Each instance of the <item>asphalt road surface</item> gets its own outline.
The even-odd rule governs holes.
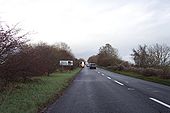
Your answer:
[[[54,103],[45,110],[45,113],[170,113],[170,87],[168,86],[162,85],[155,83],[145,81],[114,73],[102,69],[96,68],[98,69],[90,69],[86,67],[79,73],[79,74],[73,82],[72,84],[67,90],[62,97],[61,97]]]

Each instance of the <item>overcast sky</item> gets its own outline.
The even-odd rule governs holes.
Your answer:
[[[57,42],[64,42],[68,44],[77,58],[81,57],[86,59],[90,56],[98,53],[98,48],[109,42],[113,47],[118,49],[120,55],[123,59],[127,60],[131,59],[130,55],[132,52],[132,48],[136,48],[140,44],[153,44],[157,43],[162,44],[167,44],[169,47],[170,41],[170,0],[0,0],[0,21],[5,21],[8,25],[13,25],[19,22],[19,26],[23,28],[26,31],[33,31],[37,33],[30,36],[32,42],[37,42],[41,41],[46,42],[50,44]]]

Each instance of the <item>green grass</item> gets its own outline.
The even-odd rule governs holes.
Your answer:
[[[34,78],[34,80],[26,83],[16,83],[14,87],[6,91],[0,92],[0,113],[34,113],[38,112],[39,109],[42,108],[50,102],[52,102],[54,98],[62,94],[60,93],[69,85],[69,81],[74,78],[74,77],[80,70],[81,69],[77,69],[75,70],[70,72],[60,73],[54,73],[49,76],[45,76],[39,77]]]
[[[157,83],[166,85],[170,86],[170,79],[163,79],[158,77],[152,76],[148,77],[141,75],[137,73],[124,71],[113,71],[113,72],[125,75],[137,78],[149,81]]]

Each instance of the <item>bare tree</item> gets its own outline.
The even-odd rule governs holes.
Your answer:
[[[140,45],[139,46],[137,50],[133,49],[133,54],[130,55],[134,57],[133,58],[134,62],[135,60],[136,66],[141,67],[147,67],[148,63],[147,65],[148,61],[147,63],[148,58],[147,60],[148,56],[147,51],[147,47],[145,44],[144,46]]]
[[[5,62],[9,55],[14,53],[18,51],[19,51],[19,50],[28,40],[25,38],[28,33],[24,34],[20,34],[21,30],[19,27],[18,29],[16,24],[13,28],[12,26],[12,28],[6,25],[5,27],[1,25],[0,26],[0,64],[3,64]]]
[[[63,42],[58,43],[54,44],[56,48],[57,48],[68,51],[69,52],[71,52],[71,50],[69,46],[65,43]]]
[[[140,44],[137,50],[133,49],[133,54],[130,55],[132,55],[135,62],[136,66],[143,67],[160,67],[164,66],[162,67],[170,66],[170,47],[169,47],[165,45],[156,44],[148,47],[147,45],[141,46]]]
[[[152,66],[156,66],[154,67],[159,66],[170,66],[170,47],[166,46],[168,45],[162,44],[164,45],[156,44],[154,45],[149,47],[148,50],[149,57],[149,61],[151,65]]]
[[[61,43],[56,43],[53,45],[56,49],[56,59],[57,63],[56,64],[57,68],[60,68],[60,65],[59,64],[60,60],[71,60],[76,61],[74,56],[71,51],[70,47],[65,43],[63,42],[59,42]]]

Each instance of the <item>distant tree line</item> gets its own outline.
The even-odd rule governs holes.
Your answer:
[[[115,48],[114,48],[109,44],[105,44],[105,45],[99,48],[99,51],[97,55],[94,55],[88,58],[88,62],[92,62],[97,64],[97,65],[105,67],[110,66],[114,66],[120,64],[121,61],[122,63],[122,61],[119,56],[118,54],[118,50]]]
[[[146,44],[144,45],[139,45],[138,49],[133,49],[133,54],[131,54],[136,65],[136,66],[141,67],[145,67],[143,68],[150,67],[165,67],[170,66],[170,47],[169,47],[166,45],[154,44],[156,45],[147,46]]]
[[[170,78],[170,47],[164,44],[159,44],[149,45],[149,46],[145,44],[146,45],[139,45],[137,49],[134,49],[132,50],[133,52],[131,55],[135,63],[135,67],[130,67],[126,69],[127,71],[127,69],[133,72],[134,72],[147,76],[157,76],[163,78]]]
[[[97,55],[92,55],[94,56],[89,57],[88,62],[93,62],[97,64],[99,66],[101,66],[109,70],[120,71],[128,71],[137,73],[141,74],[145,76],[158,76],[164,78],[170,78],[170,47],[164,44],[162,45],[158,44],[147,46],[146,44],[142,46],[143,45],[139,45],[137,49],[132,49],[132,53],[133,52],[131,55],[133,59],[135,64],[130,63],[127,61],[122,60],[118,55],[118,50],[114,48],[109,44],[105,44],[107,45],[100,47],[99,52]]]
[[[71,51],[70,47],[67,44],[63,43],[57,43],[53,45],[49,45],[45,43],[42,42],[37,44],[28,44],[29,40],[27,39],[28,33],[22,34],[21,33],[21,29],[16,26],[12,27],[12,28],[8,26],[2,26],[0,23],[0,86],[4,85],[8,85],[8,83],[12,81],[25,80],[32,77],[37,76],[48,75],[51,73],[61,69],[61,65],[60,67],[59,62],[61,60],[73,60],[74,62],[74,68],[79,65],[79,60],[75,58]]]

